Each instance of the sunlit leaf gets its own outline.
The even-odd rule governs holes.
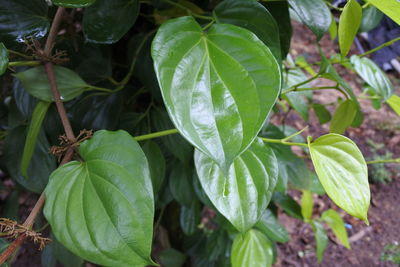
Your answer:
[[[347,232],[342,218],[335,210],[331,209],[329,209],[322,213],[321,218],[324,222],[325,221],[332,230],[341,243],[347,248],[350,249],[350,244],[348,238]]]
[[[339,45],[341,53],[344,57],[347,55],[350,49],[354,39],[358,31],[359,27],[361,23],[362,13],[362,9],[357,0],[349,0],[343,9],[342,13],[340,17],[338,32],[339,36]]]

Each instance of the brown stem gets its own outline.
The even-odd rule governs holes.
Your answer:
[[[58,32],[59,26],[62,20],[64,12],[65,12],[65,8],[59,7],[57,10],[57,11],[53,20],[52,25],[50,29],[49,34],[47,38],[44,51],[47,56],[50,56],[51,54],[52,49],[54,45],[54,42]]]
[[[0,265],[2,265],[18,248],[22,245],[26,238],[26,234],[22,234],[10,244],[7,248],[0,256]]]

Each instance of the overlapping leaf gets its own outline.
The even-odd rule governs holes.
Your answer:
[[[70,8],[80,8],[89,6],[93,4],[97,0],[52,0],[53,4],[56,4],[54,5]]]
[[[343,134],[346,130],[352,123],[353,122],[357,112],[357,104],[352,100],[347,99],[341,103],[340,104],[336,110],[332,118],[330,126],[330,132],[334,133]]]
[[[47,201],[44,209],[44,213],[51,226],[56,238],[66,247],[74,253],[85,259],[98,264],[108,266],[144,266],[152,263],[150,257],[152,238],[154,209],[153,192],[150,175],[146,158],[139,145],[125,131],[110,132],[102,130],[97,132],[91,139],[81,144],[79,152],[83,162],[73,161],[62,166],[52,173],[49,183],[45,191]]]
[[[273,213],[268,209],[266,209],[255,226],[255,228],[256,228],[266,235],[270,239],[275,241],[284,243],[288,241],[289,239],[289,235],[284,226],[279,223],[279,222]]]
[[[254,34],[247,30],[233,25],[219,24],[213,25],[206,34],[192,17],[183,17],[166,22],[161,26],[153,42],[152,49],[152,55],[157,76],[165,103],[172,120],[183,136],[197,148],[217,162],[226,174],[232,161],[247,148],[255,138],[277,98],[280,87],[280,72],[278,64],[269,49]]]
[[[361,23],[362,15],[362,9],[359,3],[355,0],[349,0],[346,4],[344,8],[340,17],[338,33],[339,33],[339,45],[342,55],[345,56],[347,55],[350,49],[358,30]]]
[[[9,60],[8,57],[8,51],[4,44],[2,43],[0,43],[0,75],[3,75],[4,73],[7,69]]]
[[[393,21],[400,25],[400,14],[398,11],[400,8],[400,3],[399,1],[391,0],[367,0],[368,3],[370,3],[376,7],[386,15],[390,17]]]
[[[325,221],[332,230],[341,243],[347,248],[350,249],[350,245],[344,223],[342,218],[335,210],[331,209],[329,209],[322,213],[321,218],[324,222]]]
[[[268,204],[270,200],[277,181],[278,168],[276,159],[272,149],[263,143],[261,139],[256,139],[254,142],[246,151],[236,158],[226,175],[212,159],[197,149],[195,153],[195,164],[200,181],[204,190],[218,211],[226,217],[239,231],[243,232],[249,229],[256,223]]]

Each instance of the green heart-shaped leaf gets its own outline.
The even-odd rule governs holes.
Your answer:
[[[360,151],[354,142],[348,138],[337,134],[328,134],[318,138],[313,142],[308,138],[309,149],[312,161],[319,179],[326,192],[333,201],[336,204],[350,214],[367,222],[368,223],[367,215],[370,202],[370,192],[368,178],[367,166],[364,158]]]
[[[237,157],[231,166],[227,175],[225,175],[216,163],[209,157],[197,149],[195,153],[195,163],[198,176],[204,190],[218,211],[226,217],[239,231],[244,232],[253,226],[259,219],[271,199],[273,191],[276,185],[278,172],[277,161],[272,149],[266,145],[258,138],[254,142],[247,150]]]
[[[44,213],[52,228],[57,240],[74,253],[87,260],[104,266],[143,266],[153,263],[150,257],[153,228],[154,205],[153,192],[150,175],[146,158],[140,147],[129,134],[123,131],[112,132],[106,131],[97,131],[91,139],[81,144],[79,151],[83,162],[73,161],[62,166],[52,173],[49,183],[45,190],[46,200]]]
[[[190,16],[167,21],[162,25],[153,41],[152,48],[152,55],[156,72],[166,107],[172,120],[183,136],[196,147],[216,161],[224,172],[228,172],[229,167],[235,158],[245,150],[252,142],[261,128],[277,98],[280,88],[280,72],[278,64],[270,51],[256,35],[245,29],[233,25],[221,24],[213,25],[206,34],[197,22]]]

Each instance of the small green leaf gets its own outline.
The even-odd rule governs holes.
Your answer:
[[[280,88],[280,69],[274,57],[268,48],[256,35],[245,29],[233,25],[223,24],[215,24],[205,33],[197,22],[191,17],[182,17],[177,19],[169,20],[160,27],[152,45],[152,55],[156,72],[166,107],[172,120],[182,135],[197,148],[218,163],[222,171],[227,172],[234,159],[249,147],[264,123],[277,98]]]
[[[195,164],[200,181],[204,190],[218,211],[226,217],[239,231],[244,232],[250,228],[256,223],[267,206],[270,200],[277,181],[278,170],[276,158],[271,148],[263,143],[261,139],[256,139],[252,145],[247,150],[237,157],[231,166],[227,175],[225,175],[216,163],[209,157],[198,150],[195,151]]]
[[[33,112],[32,117],[30,124],[25,142],[25,144],[21,161],[21,173],[24,177],[28,178],[28,168],[33,154],[36,146],[36,142],[44,119],[48,109],[51,103],[49,102],[39,101],[36,106]]]
[[[339,24],[338,32],[339,36],[339,45],[341,53],[345,57],[349,51],[360,26],[362,17],[362,9],[357,0],[349,0],[346,4],[340,17]]]
[[[52,0],[52,3],[55,5],[70,8],[78,8],[87,7],[93,4],[96,0]]]
[[[331,24],[329,28],[329,34],[332,41],[336,39],[338,32],[337,24],[334,17],[333,16],[332,14],[332,20]]]
[[[336,110],[332,118],[330,126],[330,132],[333,133],[343,134],[349,126],[351,126],[353,122],[357,112],[357,104],[353,101],[348,99],[348,100],[343,101]]]
[[[369,7],[363,8],[361,26],[360,24],[359,32],[368,32],[374,29],[379,24],[383,17],[383,13],[373,6],[367,6]]]
[[[291,7],[295,12],[304,24],[316,35],[318,40],[320,40],[325,32],[327,32],[331,24],[332,15],[329,9],[323,0],[288,0]]]
[[[153,185],[154,194],[157,194],[160,189],[165,177],[166,165],[164,156],[161,150],[157,144],[155,142],[151,141],[147,141],[142,147],[143,151],[146,155],[149,166],[152,181]]]
[[[106,266],[144,266],[153,263],[150,256],[153,233],[154,201],[150,175],[146,158],[137,142],[127,133],[123,131],[112,132],[103,130],[95,133],[91,139],[84,142],[80,145],[79,152],[83,162],[73,161],[63,165],[53,172],[45,191],[46,199],[44,213],[58,241],[75,254],[89,261]]]
[[[159,258],[161,263],[163,267],[180,267],[185,263],[186,259],[187,258],[185,254],[175,249],[171,248],[167,248],[160,252]]]
[[[263,233],[270,239],[274,241],[284,243],[288,241],[289,239],[289,235],[284,226],[279,223],[279,222],[273,213],[268,209],[266,209],[262,214],[259,220],[256,224],[255,227]]]
[[[313,104],[313,106],[312,106],[317,117],[321,125],[326,123],[330,121],[331,119],[331,115],[329,111],[328,111],[324,105],[320,104]]]
[[[361,58],[355,55],[353,55],[350,60],[357,74],[361,76],[365,82],[369,84],[374,91],[378,96],[382,97],[382,101],[385,101],[390,98],[394,91],[393,86],[391,82],[385,73],[371,60],[365,57]]]
[[[236,236],[232,246],[231,257],[231,261],[232,267],[267,267],[272,266],[273,260],[273,252],[271,243],[264,234],[257,230],[252,229],[244,233]]]
[[[7,69],[9,61],[8,56],[8,51],[4,44],[2,43],[0,43],[0,75],[3,75],[4,73]]]
[[[400,97],[396,95],[392,95],[387,101],[387,103],[400,117]]]
[[[279,192],[275,192],[273,196],[273,202],[282,209],[290,216],[291,216],[300,220],[303,220],[303,218],[300,205],[290,196],[288,194],[284,194]]]
[[[216,6],[213,13],[217,22],[222,23],[231,24],[248,29],[257,35],[259,39],[263,41],[269,48],[277,60],[277,61],[281,61],[281,56],[279,34],[279,29],[277,23],[274,18],[266,8],[262,4],[255,1],[225,0]]]
[[[337,134],[328,134],[320,137],[312,142],[309,136],[308,142],[311,158],[318,177],[328,196],[340,207],[350,214],[365,221],[368,224],[367,214],[370,203],[370,192],[368,178],[367,166],[362,154],[354,142],[348,138]]]
[[[316,221],[312,221],[311,225],[315,235],[316,245],[317,255],[317,259],[319,263],[321,263],[323,259],[324,253],[328,245],[328,236],[327,236],[322,224]]]
[[[400,9],[400,3],[399,1],[391,0],[367,0],[367,2],[372,4],[398,24],[400,25],[400,13],[398,12]]]
[[[329,209],[322,213],[321,218],[324,222],[325,221],[332,230],[341,243],[347,248],[350,249],[350,244],[348,238],[347,232],[342,218],[335,210],[331,209]]]
[[[307,190],[305,190],[302,192],[301,205],[301,212],[304,219],[307,222],[311,221],[313,210],[314,203],[313,200],[312,192]]]
[[[184,205],[181,206],[180,215],[180,224],[183,231],[185,235],[193,235],[198,229],[198,227],[200,223],[200,203],[196,200],[192,200],[192,205],[188,207]]]
[[[169,188],[172,195],[177,202],[184,206],[189,207],[192,205],[195,195],[192,183],[193,173],[193,168],[191,165],[185,164],[176,161],[172,163],[173,168],[169,176]]]
[[[35,97],[43,101],[51,102],[54,101],[47,74],[42,66],[38,66],[15,74],[13,75],[20,80],[25,90]],[[61,100],[64,101],[68,101],[82,94],[84,90],[88,86],[76,73],[69,69],[62,67],[58,66],[54,66],[54,70],[59,92],[60,90]]]
[[[94,4],[85,9],[82,24],[84,35],[87,41],[95,43],[107,44],[111,44],[116,42],[124,36],[135,22],[139,13],[140,5],[138,0],[115,0],[111,1],[107,0],[97,0]]]

